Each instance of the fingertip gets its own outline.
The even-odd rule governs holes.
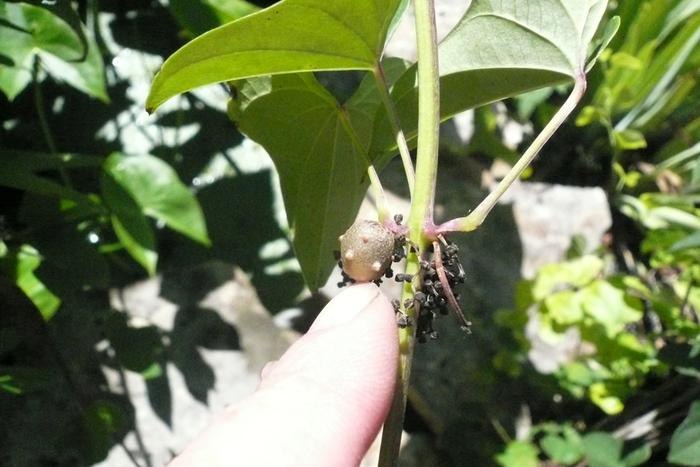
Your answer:
[[[383,306],[383,301],[390,305],[377,286],[372,283],[362,283],[349,286],[341,292],[328,303],[314,321],[308,332],[310,333],[345,324],[352,320],[368,307],[381,310]]]

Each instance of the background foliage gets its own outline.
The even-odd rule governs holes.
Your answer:
[[[205,401],[214,383],[196,347],[237,344],[235,329],[211,313],[196,324],[181,310],[172,332],[134,322],[115,309],[109,293],[148,275],[169,275],[216,259],[245,270],[271,314],[296,305],[304,286],[301,271],[293,263],[289,231],[277,204],[277,171],[255,159],[247,141],[226,118],[268,149],[283,181],[302,176],[276,158],[276,146],[290,147],[278,134],[295,134],[296,153],[308,153],[304,132],[333,119],[343,129],[335,99],[345,100],[351,122],[372,136],[368,151],[398,192],[391,134],[377,97],[365,92],[374,83],[358,75],[289,75],[231,83],[236,93],[227,108],[224,87],[196,91],[167,102],[154,117],[143,112],[150,81],[162,60],[191,38],[267,5],[263,2],[207,0],[170,2],[89,0],[46,5],[38,1],[0,3],[0,354],[0,465],[87,465],[100,461],[136,427],[130,397],[107,383],[105,369],[140,373],[147,382],[154,411],[171,424],[166,362],[173,362],[183,374],[192,396]],[[621,16],[620,29],[592,72],[585,104],[545,149],[530,175],[532,180],[604,188],[614,221],[605,243],[592,251],[574,237],[567,261],[543,267],[533,280],[519,281],[518,255],[480,264],[497,243],[520,249],[516,233],[485,229],[460,240],[473,276],[463,292],[475,318],[475,335],[463,342],[447,327],[440,342],[419,348],[414,388],[407,429],[428,439],[435,465],[464,465],[464,458],[481,465],[700,465],[700,348],[698,314],[700,307],[700,119],[699,115],[700,9],[694,1],[620,0],[607,14]],[[442,158],[454,170],[439,183],[443,203],[462,210],[481,195],[476,189],[453,189],[498,158],[513,161],[514,151],[501,143],[503,112],[486,105],[477,110],[472,144],[466,148],[445,145]],[[507,101],[504,115],[538,131],[569,91],[562,79],[571,73],[565,60],[560,70],[525,77],[520,90],[557,84]],[[505,96],[493,75],[479,76],[479,64],[455,62],[445,109],[448,114]],[[534,320],[537,338],[554,344],[573,335],[579,344],[575,356],[543,375],[528,360],[532,337],[526,329]],[[312,287],[323,283],[334,246],[312,232],[297,250],[316,252],[300,260]],[[284,195],[291,224],[295,216],[318,215],[309,203],[341,198],[356,208],[366,187],[360,184],[350,193],[308,192],[294,204]],[[415,116],[410,69],[392,90],[410,137]],[[318,151],[319,164],[354,150],[352,138],[330,140],[330,151]],[[368,52],[357,45],[358,68],[371,68],[383,39]],[[281,241],[281,253],[261,258],[262,246]],[[464,89],[491,82],[477,101]],[[464,50],[463,36],[453,35],[444,47]],[[299,122],[298,111],[311,103],[320,110]],[[532,429],[515,431],[522,418],[526,406]],[[362,128],[362,115],[369,113],[377,120],[372,128]],[[288,91],[302,89],[305,99],[290,100]],[[148,463],[145,453],[133,453],[135,463]],[[403,73],[406,65],[394,61],[397,73]],[[506,212],[493,215],[512,223]],[[347,167],[348,174],[365,170]]]

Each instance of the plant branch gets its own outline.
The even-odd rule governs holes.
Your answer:
[[[50,154],[58,154],[57,147],[48,123],[43,101],[43,94],[39,80],[40,62],[38,55],[34,58],[32,70],[32,76],[34,91],[34,104],[41,130]],[[58,170],[61,180],[65,186],[73,187],[67,170],[60,164]]]
[[[415,22],[417,39],[419,107],[418,136],[416,178],[409,219],[409,240],[414,248],[410,248],[406,266],[406,273],[413,275],[417,279],[403,286],[402,301],[413,296],[416,284],[420,279],[419,255],[427,249],[428,241],[424,233],[424,227],[433,222],[433,210],[438,152],[439,128],[439,86],[436,27],[433,0],[414,0]],[[414,306],[404,310],[410,326],[399,328],[399,355],[397,383],[391,408],[384,425],[379,460],[379,467],[397,466],[413,352],[415,344],[415,331],[419,304],[414,300]]]
[[[468,216],[455,219],[435,227],[434,234],[436,235],[453,231],[469,232],[474,230],[480,226],[501,197],[511,185],[531,163],[545,144],[575,109],[585,92],[586,86],[586,78],[582,72],[576,79],[572,92],[561,107],[534,140],[522,156],[496,187]]]
[[[376,63],[374,71],[375,79],[382,101],[387,112],[392,129],[395,134],[396,141],[402,162],[411,198],[413,198],[415,182],[415,171],[411,157],[409,148],[403,131],[401,127],[399,116],[393,101],[390,95],[389,89],[384,70],[380,62]]]

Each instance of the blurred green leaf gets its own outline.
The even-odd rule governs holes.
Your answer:
[[[111,216],[111,222],[115,233],[121,244],[133,258],[137,262],[145,269],[150,276],[154,276],[156,272],[158,257],[153,232],[150,226],[138,209],[131,210],[121,209],[117,209],[115,215]],[[114,203],[115,199],[111,198],[111,203]],[[105,192],[105,199],[109,196]]]
[[[201,209],[195,196],[180,180],[176,172],[165,162],[155,157],[147,155],[137,156],[126,156],[116,153],[108,157],[104,164],[104,171],[106,176],[120,186],[138,206],[143,214],[162,222],[169,227],[194,240],[205,245],[210,244],[205,223]]]
[[[9,3],[24,3],[46,9],[47,11],[61,19],[70,26],[81,42],[82,48],[81,52],[77,55],[74,61],[80,61],[84,59],[87,53],[89,47],[87,38],[83,29],[83,27],[77,12],[72,6],[70,0],[6,0]]]
[[[669,452],[667,458],[669,462],[680,465],[689,466],[695,466],[700,465],[700,401],[695,401],[690,407],[688,414],[678,427],[673,434],[670,444]]]
[[[556,263],[543,266],[539,271],[532,288],[533,297],[537,300],[542,300],[547,297],[552,293],[562,288],[570,287],[577,288],[585,286],[591,282],[602,273],[604,265],[603,261],[598,257],[591,255],[587,255],[567,262]]]
[[[604,327],[606,332],[609,337],[613,337],[618,333],[624,330],[626,324],[638,321],[642,316],[642,312],[639,308],[630,305],[623,291],[613,286],[608,282],[603,280],[597,280],[581,291],[583,307],[587,315],[594,319]]]
[[[103,61],[96,43],[89,35],[82,35],[87,41],[87,54],[83,53],[84,48],[81,37],[74,32],[70,25],[46,9],[22,3],[0,4],[0,18],[17,28],[0,27],[0,41],[3,45],[3,51],[13,62],[12,66],[0,65],[0,88],[12,101],[32,80],[34,61],[38,58],[41,66],[55,79],[103,101],[108,101],[105,82]]]
[[[680,240],[675,243],[670,247],[670,251],[673,252],[691,248],[700,248],[700,230],[690,234],[684,238]]]
[[[561,292],[555,293],[545,298],[544,303],[546,312],[557,324],[564,325],[576,323],[581,320],[584,314],[582,306],[582,297],[576,292],[567,290]]]
[[[588,393],[591,400],[596,405],[608,415],[615,415],[621,413],[624,409],[624,405],[620,397],[615,393],[614,388],[602,382],[598,382],[590,385],[588,389]]]
[[[19,250],[3,259],[0,265],[5,273],[14,280],[16,284],[26,295],[37,308],[45,321],[49,321],[57,311],[61,304],[61,299],[52,293],[36,276],[35,272],[40,266],[43,260],[40,254],[36,249],[29,245],[22,245]]]
[[[513,441],[508,444],[504,452],[496,456],[496,459],[499,464],[504,467],[536,467],[539,465],[538,452],[537,448],[528,442],[520,441]]]
[[[607,433],[601,432],[594,432],[585,435],[583,438],[583,445],[587,460],[591,467],[624,467],[621,458],[623,450],[623,442]]]
[[[284,0],[267,9],[212,30],[187,44],[168,59],[154,79],[146,104],[148,110],[153,111],[169,98],[203,85],[265,75],[306,71],[357,69],[371,70],[377,64],[382,52],[387,31],[400,0],[365,0],[359,1],[341,0],[330,2],[319,0]]]
[[[642,149],[647,147],[647,143],[643,135],[640,131],[629,129],[622,131],[614,131],[613,133],[616,144],[621,150],[627,150]]]
[[[583,447],[580,438],[570,438],[566,439],[557,435],[549,434],[542,438],[540,445],[542,449],[552,460],[568,465],[577,462],[583,455]]]
[[[700,10],[700,4],[695,0],[680,0],[666,18],[663,30],[659,33],[658,40],[660,41],[664,39],[677,27]]]
[[[110,219],[115,233],[120,242],[134,260],[144,267],[150,276],[155,275],[158,256],[153,231],[141,208],[127,190],[108,172],[104,172],[100,180],[102,195],[105,203],[112,213]]]

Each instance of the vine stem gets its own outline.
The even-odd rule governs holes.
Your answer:
[[[467,216],[451,220],[438,226],[428,226],[428,235],[437,235],[456,231],[469,232],[474,230],[480,226],[501,197],[512,184],[523,172],[527,168],[550,138],[576,108],[586,90],[586,79],[582,70],[576,78],[574,88],[564,103],[534,140],[521,157],[491,193]]]
[[[41,130],[45,140],[49,152],[54,155],[58,154],[58,150],[46,116],[44,105],[44,99],[40,81],[39,82],[40,66],[40,61],[38,55],[34,58],[32,69],[32,78],[34,90],[34,104]],[[60,163],[58,169],[59,175],[64,185],[72,188],[72,184],[67,169]]]
[[[425,226],[433,224],[433,210],[438,158],[439,126],[439,81],[435,14],[433,0],[413,0],[417,41],[419,107],[416,177],[408,223],[409,231],[409,239],[414,247],[407,257],[406,273],[413,275],[417,280],[403,286],[402,301],[413,296],[415,283],[420,280],[420,252],[424,252],[429,242],[424,233]],[[415,325],[419,305],[415,302],[415,306],[404,310],[411,325],[399,329],[399,356],[397,382],[391,408],[384,425],[379,456],[379,467],[397,466],[415,341]]]
[[[389,117],[390,124],[395,135],[397,145],[400,155],[408,186],[411,199],[413,199],[415,183],[415,171],[411,157],[409,148],[403,131],[401,127],[399,116],[393,101],[391,98],[388,84],[384,70],[380,62],[377,62],[374,69],[375,80],[383,103]]]

